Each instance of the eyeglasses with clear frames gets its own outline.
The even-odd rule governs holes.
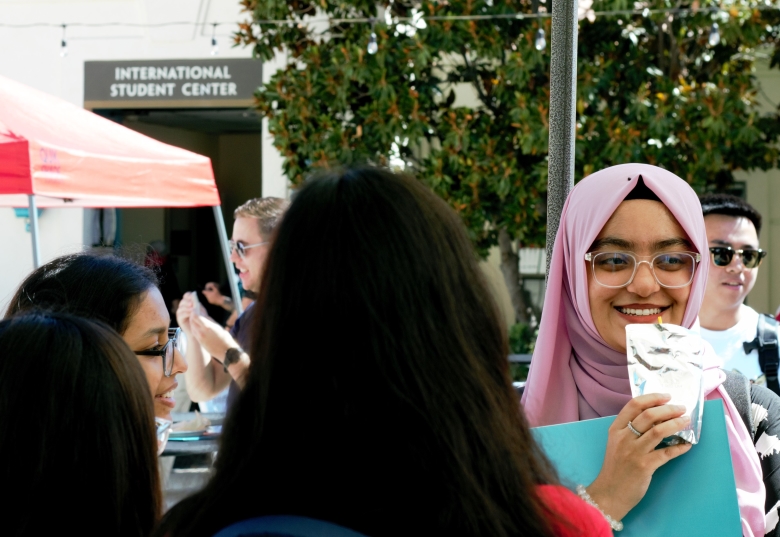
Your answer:
[[[676,252],[660,253],[653,256],[637,256],[628,252],[590,252],[585,254],[585,260],[590,262],[593,276],[596,282],[607,288],[622,288],[631,284],[637,272],[639,265],[646,263],[649,267],[656,281],[660,286],[671,289],[685,287],[692,282],[695,271],[696,264],[701,261],[701,254],[689,252]],[[645,260],[640,261],[639,258],[650,258],[649,262]]]
[[[230,253],[237,252],[240,258],[244,259],[246,254],[246,250],[267,244],[270,241],[265,241],[249,245],[246,245],[239,241],[228,240],[229,249]]]
[[[135,351],[135,355],[148,356],[161,356],[163,361],[163,369],[165,377],[170,377],[172,373],[175,356],[174,350],[177,350],[181,353],[185,352],[180,347],[182,343],[180,328],[168,329],[168,340],[161,349],[151,349],[139,351]]]

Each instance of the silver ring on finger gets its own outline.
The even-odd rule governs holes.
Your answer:
[[[627,425],[627,428],[634,434],[638,437],[642,437],[643,433],[637,430],[630,421],[629,421]]]

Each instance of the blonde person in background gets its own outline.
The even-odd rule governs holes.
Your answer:
[[[233,403],[243,385],[250,361],[244,349],[249,348],[250,342],[249,326],[254,315],[254,304],[250,305],[236,321],[229,333],[221,326],[196,310],[196,303],[190,292],[182,298],[176,313],[178,324],[187,336],[188,342],[186,356],[190,366],[185,376],[187,391],[194,403],[208,401],[229,387],[228,408]],[[268,197],[251,199],[236,209],[234,213],[235,220],[230,244],[232,261],[239,272],[239,277],[244,288],[249,293],[257,293],[262,279],[263,270],[271,236],[288,205],[285,199]]]

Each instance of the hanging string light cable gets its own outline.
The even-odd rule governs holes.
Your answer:
[[[647,18],[653,15],[685,16],[689,15],[726,13],[733,17],[737,13],[745,13],[759,11],[780,11],[780,5],[763,4],[754,6],[732,6],[727,9],[719,6],[703,7],[686,7],[653,9],[645,8],[641,10],[637,9],[590,11],[587,18],[592,21],[597,17],[628,16],[639,16]],[[61,56],[66,56],[68,52],[65,34],[67,26],[90,28],[113,27],[142,28],[160,28],[176,26],[203,26],[202,22],[178,21],[159,23],[106,22],[98,23],[85,23],[73,22],[65,24],[47,23],[0,23],[0,28],[12,28],[17,29],[60,26],[63,30],[60,51]],[[539,11],[535,13],[502,13],[496,14],[440,15],[392,17],[393,24],[402,24],[411,23],[419,26],[420,21],[442,22],[505,20],[548,19],[552,14],[546,11]],[[299,20],[296,24],[326,24],[330,25],[355,24],[370,24],[371,31],[367,47],[369,54],[375,54],[378,49],[378,42],[374,27],[377,19],[370,17],[338,18],[312,17]],[[295,25],[295,21],[288,19],[265,19],[254,21],[250,24],[261,27],[265,25]],[[220,25],[233,25],[237,22],[212,22],[211,55],[217,55],[219,50],[215,29]],[[720,30],[717,22],[712,22],[707,42],[713,47],[718,45],[721,40]],[[541,27],[536,33],[534,45],[537,50],[544,50],[547,46],[545,31]]]
[[[764,4],[751,7],[740,7],[734,6],[726,8],[716,6],[708,7],[666,8],[652,9],[646,8],[642,9],[608,10],[593,12],[596,17],[627,15],[642,16],[646,18],[651,15],[661,14],[686,15],[695,14],[744,12],[780,10],[780,5],[768,5]],[[501,14],[439,15],[423,16],[424,21],[474,21],[512,19],[518,20],[551,18],[552,13],[544,11],[540,11],[536,13],[507,13]],[[306,19],[302,22],[313,23],[348,24],[371,23],[372,18],[360,17],[353,18],[316,18]],[[289,24],[290,20],[280,20],[268,19],[254,21],[253,24],[262,25],[284,25]],[[405,16],[407,17],[393,17],[393,21],[397,23],[416,22],[416,17]]]
[[[596,17],[619,16],[647,16],[661,14],[683,15],[725,13],[744,13],[756,11],[780,11],[780,5],[763,4],[754,6],[732,6],[728,8],[715,6],[707,7],[685,7],[677,8],[608,10],[592,12]],[[421,17],[426,21],[475,21],[513,19],[517,20],[550,18],[552,13],[541,11],[537,13],[472,14],[466,15],[433,15]],[[152,28],[178,26],[203,26],[203,22],[183,21],[152,23],[112,22],[90,23],[69,22],[65,25],[72,27],[97,28],[102,27]],[[369,24],[376,23],[376,18],[370,17],[338,18],[313,17],[299,20],[298,24],[316,24],[320,23],[339,24]],[[64,24],[39,22],[33,23],[0,23],[0,28],[64,27]],[[288,19],[263,19],[254,21],[252,25],[288,25],[297,23]],[[402,23],[417,22],[419,18],[408,16],[403,17],[393,17],[393,23]],[[236,21],[211,23],[215,25],[236,25]]]

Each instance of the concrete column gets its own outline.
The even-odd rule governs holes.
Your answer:
[[[274,145],[273,138],[268,129],[268,120],[263,118],[262,125],[262,193],[262,197],[271,197],[288,198],[290,194],[288,180],[283,171],[283,158]],[[278,70],[286,65],[286,53],[277,53],[276,58],[263,64],[263,80],[266,84]]]

